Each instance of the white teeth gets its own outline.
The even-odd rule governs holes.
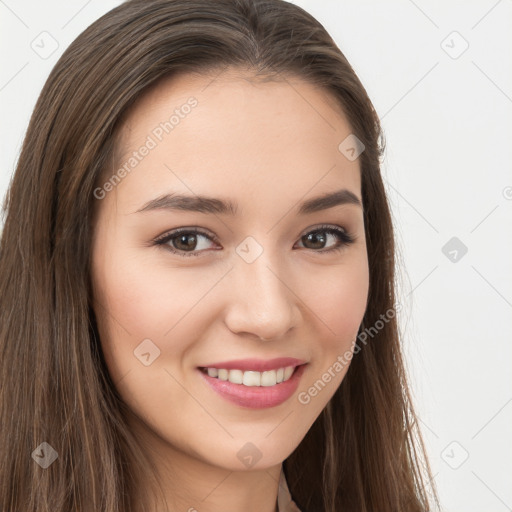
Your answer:
[[[240,370],[230,370],[229,372],[229,376],[228,380],[233,383],[240,384],[242,384],[244,376],[242,371]]]
[[[293,366],[289,366],[273,370],[261,372],[253,371],[244,371],[237,369],[229,370],[225,369],[209,368],[206,369],[207,374],[211,377],[218,378],[221,380],[228,381],[235,384],[242,384],[251,387],[262,386],[266,387],[275,385],[288,380],[292,375],[295,369]]]
[[[246,386],[260,386],[261,378],[261,374],[260,372],[252,371],[245,371],[243,375],[243,384]]]
[[[276,384],[277,382],[277,371],[263,371],[261,375],[261,381],[260,385],[263,386],[272,386]]]

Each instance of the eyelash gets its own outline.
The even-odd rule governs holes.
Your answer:
[[[161,246],[172,253],[185,257],[198,256],[205,251],[186,251],[175,249],[171,246],[165,244],[181,235],[186,234],[202,235],[214,242],[219,244],[217,237],[211,235],[201,230],[193,228],[180,228],[156,238],[153,242],[154,245]],[[341,242],[340,244],[332,248],[320,250],[310,249],[314,252],[325,253],[332,253],[340,251],[356,241],[356,237],[342,229],[328,225],[323,225],[305,233],[300,239],[309,234],[316,233],[325,233],[332,234],[338,237]]]

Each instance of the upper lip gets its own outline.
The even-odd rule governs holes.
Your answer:
[[[212,363],[199,367],[202,368],[233,369],[239,369],[243,371],[260,371],[258,372],[273,370],[289,366],[295,367],[307,363],[305,361],[290,357],[281,357],[268,360],[258,359],[243,359],[219,362]]]

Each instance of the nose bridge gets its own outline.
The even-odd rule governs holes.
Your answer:
[[[232,299],[227,317],[228,327],[234,332],[250,332],[262,338],[270,339],[282,336],[293,327],[296,319],[296,297],[290,290],[291,286],[283,272],[282,256],[276,251],[265,246],[252,237],[248,237],[237,246],[232,275]]]

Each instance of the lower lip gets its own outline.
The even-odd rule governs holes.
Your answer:
[[[296,390],[306,365],[304,364],[297,367],[292,375],[287,381],[271,386],[246,386],[242,384],[236,384],[216,378],[210,376],[199,369],[198,371],[210,387],[225,399],[239,406],[254,409],[262,409],[277,406],[289,399]]]

